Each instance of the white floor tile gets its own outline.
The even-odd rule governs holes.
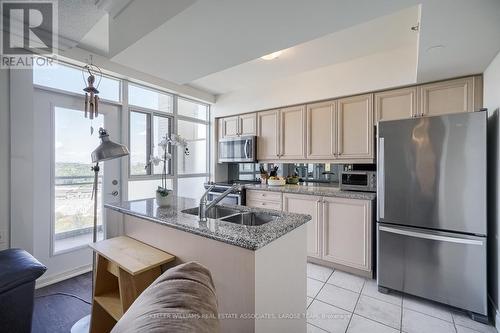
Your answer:
[[[378,288],[376,280],[366,280],[366,281],[362,290],[361,294],[373,297],[383,301],[391,303],[395,305],[401,306],[402,298],[401,294],[392,291],[388,294],[380,293],[378,290]]]
[[[342,287],[343,288],[348,289],[355,292],[360,293],[366,279],[358,276],[347,273],[341,271],[335,270],[327,282],[327,283]]]
[[[407,333],[435,333],[437,332],[442,333],[455,333],[455,328],[453,323],[446,321],[418,312],[408,309],[403,309],[402,326],[402,330]]]
[[[458,329],[458,325],[467,328],[474,330],[478,332],[487,333],[497,333],[496,329],[493,326],[480,323],[473,320],[467,315],[465,313],[459,312],[452,312],[452,314],[454,321],[457,326],[457,330]]]
[[[313,299],[314,298],[308,297],[307,298],[307,306],[308,308],[311,303],[312,303]]]
[[[403,308],[409,309],[429,315],[449,322],[453,322],[450,308],[444,305],[443,305],[416,297],[405,295],[403,298]]]
[[[307,333],[323,333],[328,332],[324,330],[312,325],[308,323],[307,326]]]
[[[324,284],[325,283],[309,278],[307,278],[307,296],[310,297],[315,298],[318,293]]]
[[[347,333],[398,333],[399,331],[395,329],[379,323],[360,316],[354,314],[352,318],[348,328]]]
[[[396,305],[363,295],[362,294],[356,306],[354,313],[394,328],[400,329],[401,315],[401,307]]]
[[[307,312],[308,318],[308,322],[329,332],[336,333],[344,333],[349,323],[351,315],[349,312],[333,306],[319,301],[315,299],[310,306]]]
[[[352,291],[335,286],[336,285],[325,284],[324,286],[316,297],[319,300],[330,304],[351,312],[354,310],[359,294]]]
[[[334,269],[311,263],[307,263],[307,277],[308,277],[324,282],[326,282],[332,273]]]

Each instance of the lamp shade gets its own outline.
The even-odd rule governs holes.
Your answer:
[[[117,158],[129,155],[129,151],[127,147],[123,145],[113,142],[110,140],[106,130],[100,127],[99,132],[99,137],[101,141],[100,145],[91,153],[92,162],[98,162]]]

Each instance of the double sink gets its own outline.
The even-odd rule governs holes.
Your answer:
[[[218,219],[227,222],[248,226],[260,226],[270,222],[276,221],[280,216],[267,213],[250,212],[222,206],[217,206],[217,205],[207,210],[206,214],[207,218]],[[198,216],[199,212],[199,207],[195,207],[181,211],[184,213]]]

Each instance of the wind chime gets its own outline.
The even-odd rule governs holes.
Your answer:
[[[98,88],[100,84],[102,77],[102,72],[100,68],[92,63],[92,56],[90,56],[90,63],[86,65],[82,69],[82,76],[86,85],[88,85],[83,89],[85,92],[85,99],[84,112],[85,118],[93,119],[98,117],[99,111],[99,92]],[[88,72],[88,76],[86,79],[85,77]],[[98,80],[96,85],[96,76]]]

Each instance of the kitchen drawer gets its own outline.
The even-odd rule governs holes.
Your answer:
[[[273,201],[277,203],[281,204],[282,198],[282,193],[275,192],[265,191],[247,190],[246,195],[247,202],[248,201],[253,201],[257,200],[264,201]]]
[[[247,198],[246,205],[248,207],[255,208],[259,208],[272,209],[281,211],[282,207],[281,202],[270,201],[254,200],[248,200]]]

